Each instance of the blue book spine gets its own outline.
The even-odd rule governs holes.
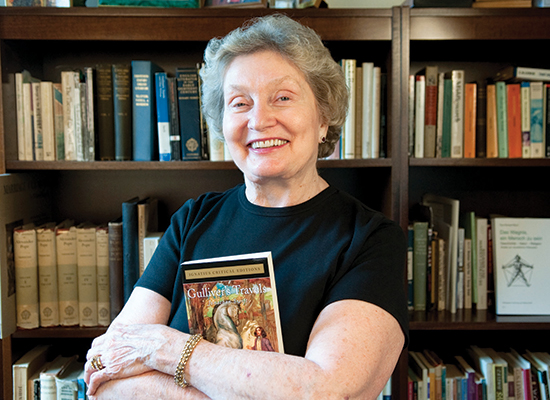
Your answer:
[[[178,100],[180,119],[180,125],[182,152],[182,159],[186,161],[191,160],[198,160],[202,159],[202,145],[200,123],[200,110],[198,72],[197,68],[192,67],[190,68],[177,68],[176,72],[178,91]]]
[[[543,157],[543,123],[544,119],[543,92],[543,82],[531,82],[531,90],[530,94],[531,104],[531,137],[530,135],[531,143],[531,158],[539,158]]]
[[[162,72],[161,68],[150,61],[133,60],[132,63],[132,85],[133,145],[133,161],[149,161],[156,160],[158,152],[156,110],[155,100],[156,98],[154,80],[156,72]]]
[[[498,152],[499,158],[508,158],[508,128],[507,105],[507,92],[506,83],[502,81],[498,81],[495,83],[496,89],[497,117],[498,146]]]
[[[158,138],[159,160],[162,161],[170,161],[171,157],[170,150],[170,125],[169,114],[168,91],[167,85],[168,81],[166,72],[158,72],[155,74],[156,82],[156,100],[157,116]]]
[[[123,257],[123,292],[124,304],[127,301],[139,276],[139,256],[138,233],[138,217],[137,204],[139,200],[137,197],[122,203],[122,222],[123,226],[122,233]]]

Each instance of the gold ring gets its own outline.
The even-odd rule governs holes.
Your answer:
[[[98,371],[104,369],[105,367],[102,363],[100,354],[93,357],[90,362],[92,367]]]

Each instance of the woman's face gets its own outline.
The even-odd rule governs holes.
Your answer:
[[[319,143],[327,131],[327,126],[322,123],[313,93],[302,72],[291,63],[276,52],[262,51],[247,55],[239,56],[231,62],[226,72],[223,86],[225,103],[223,125],[224,136],[233,159],[248,180],[260,184],[272,179],[301,179],[308,178],[312,172],[316,173],[316,162]]]

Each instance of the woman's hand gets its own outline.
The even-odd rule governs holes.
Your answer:
[[[90,349],[87,354],[87,361],[85,367],[85,380],[88,386],[88,394],[93,395],[101,384],[110,380],[127,378],[155,370],[171,374],[175,369],[175,365],[169,354],[176,354],[182,350],[171,349],[175,342],[181,346],[185,341],[187,335],[166,326],[158,324],[134,324],[130,325],[120,324],[115,324],[103,335],[94,340]],[[96,356],[100,356],[100,361],[104,368],[100,370],[95,369],[91,360]]]

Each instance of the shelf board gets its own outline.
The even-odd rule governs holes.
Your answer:
[[[29,171],[50,170],[115,170],[119,171],[130,170],[236,170],[237,168],[232,161],[213,162],[209,161],[185,161],[163,162],[156,161],[150,162],[122,161],[99,161],[89,162],[67,161],[6,161],[6,168],[8,172],[31,170]],[[353,168],[376,167],[391,167],[392,164],[391,159],[358,159],[356,160],[321,160],[317,163],[318,168]]]
[[[546,167],[550,166],[550,158],[532,159],[514,158],[516,159],[500,158],[409,158],[409,166],[414,167]]]
[[[497,316],[493,313],[488,311],[460,310],[454,315],[447,311],[423,312],[412,312],[409,316],[410,331],[424,331],[431,330],[446,331],[469,330],[546,330],[550,329],[550,316]]]
[[[91,327],[87,328],[81,327],[52,327],[50,328],[43,328],[24,330],[18,330],[11,335],[12,338],[17,339],[44,338],[94,338],[106,332],[107,328],[105,327]]]

